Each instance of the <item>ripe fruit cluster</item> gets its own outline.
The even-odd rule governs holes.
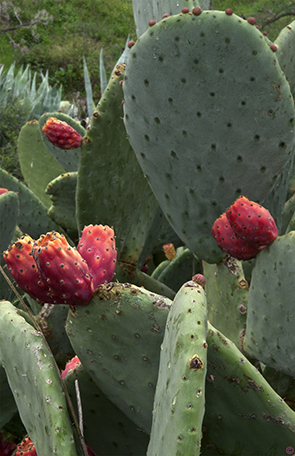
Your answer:
[[[53,231],[41,236],[37,241],[26,235],[19,239],[9,248],[3,254],[7,267],[19,287],[34,299],[42,303],[78,305],[87,305],[91,299],[94,291],[100,284],[111,281],[114,275],[117,254],[115,246],[115,238],[113,229],[107,226],[99,225],[85,227],[77,248],[70,247],[64,235]]]
[[[236,259],[241,260],[249,260],[255,257],[260,250],[275,240],[278,235],[278,230],[275,222],[269,211],[260,205],[250,200],[243,196],[240,196],[231,207],[216,220],[212,228],[212,233],[220,248]]]

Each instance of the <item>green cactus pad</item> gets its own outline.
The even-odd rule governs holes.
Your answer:
[[[295,195],[292,195],[289,199],[285,204],[284,209],[282,216],[282,228],[281,230],[283,234],[289,231],[288,227],[294,215],[295,211]]]
[[[177,247],[183,244],[179,238],[174,231],[166,218],[163,213],[162,209],[159,206],[154,218],[143,248],[138,263],[138,267],[142,267],[146,260],[149,254],[157,252],[162,251],[162,245],[169,243],[173,243]]]
[[[224,255],[211,234],[211,228],[215,220],[242,194],[252,200],[263,203],[285,166],[290,167],[294,143],[294,104],[288,83],[279,65],[276,57],[257,28],[238,16],[216,11],[206,11],[196,16],[192,13],[168,17],[148,29],[132,48],[127,64],[124,85],[124,120],[129,139],[141,166],[162,209],[177,234],[192,252],[209,263],[219,262]],[[283,207],[277,207],[277,213],[272,215],[279,221]],[[280,205],[286,201],[280,196]]]
[[[0,306],[0,356],[8,378],[9,384],[15,400],[22,420],[28,433],[35,445],[37,453],[41,455],[54,455],[77,456],[74,440],[72,424],[67,411],[67,406],[61,384],[52,359],[52,355],[46,347],[43,335],[37,331],[20,316],[17,310],[11,303],[1,301]]]
[[[81,161],[79,167],[77,193],[77,214],[80,231],[88,224],[100,224],[113,226],[116,237],[116,246],[118,250],[118,259],[132,264],[136,264],[149,232],[158,204],[137,161],[134,153],[127,139],[123,119],[123,109],[122,105],[123,93],[120,83],[123,77],[125,65],[121,64],[117,66],[100,101],[98,106],[91,119],[90,130],[87,134],[82,149]]]
[[[213,265],[203,262],[203,271],[206,281],[205,289],[207,297],[208,307],[208,318],[212,325],[222,332],[240,348],[241,337],[245,328],[248,296],[248,290],[249,286],[244,277],[243,269],[240,261],[227,257],[229,261]]]
[[[276,239],[270,246],[266,247],[257,255],[255,265],[253,269],[249,293],[246,327],[246,332],[244,340],[244,349],[249,355],[258,359],[263,363],[294,377],[295,373],[295,353],[294,349],[295,341],[294,322],[295,324],[294,299],[295,275],[295,232],[291,231],[287,234]]]
[[[158,277],[157,280],[163,283],[170,288],[177,292],[182,285],[187,281],[191,280],[194,274],[202,272],[202,267],[201,262],[198,261],[190,251],[189,249],[186,249],[178,255],[171,261]]]
[[[110,400],[116,404],[120,410],[140,428],[146,432],[150,432],[154,393],[156,385],[160,352],[168,311],[171,301],[166,298],[129,284],[110,283],[100,286],[88,306],[70,309],[66,324],[66,330],[74,350],[84,366],[98,386]]]
[[[39,125],[41,137],[45,145],[50,153],[54,158],[66,172],[73,172],[77,171],[81,153],[81,147],[75,148],[76,149],[64,150],[55,146],[50,142],[42,131],[42,129],[46,122],[48,118],[53,117],[57,118],[58,120],[66,122],[79,133],[82,137],[85,135],[86,131],[79,122],[76,121],[71,117],[66,114],[59,112],[44,113],[40,118]]]
[[[22,174],[27,185],[47,208],[50,206],[50,198],[45,194],[45,190],[48,183],[56,177],[64,172],[64,170],[52,156],[48,151],[42,140],[39,128],[39,122],[35,120],[34,121],[28,122],[22,127],[18,139],[18,156]]]
[[[50,196],[51,202],[51,206],[49,209],[48,214],[56,223],[65,228],[72,230],[77,230],[76,209],[76,200],[75,200],[77,181],[77,172],[73,172],[71,173],[61,174],[49,183],[46,189],[46,193]]]
[[[167,14],[172,15],[177,14],[181,12],[182,8],[186,7],[191,10],[195,7],[201,6],[200,3],[209,3],[208,0],[200,0],[200,2],[197,0],[160,0],[162,1],[154,0],[132,0],[135,24],[136,26],[137,37],[139,38],[147,29],[151,20],[155,20],[157,22],[162,19],[163,14]],[[202,8],[204,9],[205,4]]]
[[[0,426],[1,430],[13,417],[17,411],[17,407],[7,379],[6,373],[1,363],[1,358],[0,361],[0,391],[1,403]]]
[[[14,192],[10,191],[0,195],[0,254],[7,248],[13,237],[16,225],[18,219],[19,209],[19,202],[18,195]]]
[[[75,379],[78,383],[81,397],[83,416],[83,424],[85,440],[91,449],[98,455],[116,456],[131,455],[145,455],[148,444],[149,438],[147,434],[143,432],[118,409],[103,393],[98,387],[86,370],[80,365],[68,373],[65,379],[66,385],[73,403],[76,404]]]
[[[131,283],[139,287],[143,287],[151,292],[159,294],[165,296],[170,299],[173,299],[176,293],[170,288],[164,284],[133,266],[126,263],[118,262],[115,269],[115,279],[122,283]]]
[[[184,284],[175,297],[168,316],[163,344],[161,350],[159,373],[154,402],[152,431],[147,456],[174,455],[199,455],[201,450],[202,424],[205,411],[205,384],[207,365],[207,345],[206,341],[207,329],[207,310],[205,293],[202,287],[191,281]]]
[[[295,436],[295,413],[271,387],[258,371],[237,348],[232,342],[210,324],[208,324],[208,364],[206,388],[206,411],[203,424],[202,455],[207,456],[233,455],[246,456],[266,455],[264,456],[285,455],[287,446],[294,446]]]
[[[37,239],[42,234],[53,230],[60,231],[60,227],[57,225],[48,217],[46,208],[30,189],[26,187],[26,186],[4,170],[0,168],[0,187],[5,188],[11,191],[18,193],[19,203],[19,213],[17,223],[19,227],[24,233],[29,234],[32,238]]]
[[[295,61],[294,57],[295,35],[295,21],[293,21],[283,29],[281,31],[274,43],[278,48],[276,54],[280,65],[285,74],[287,79],[290,84],[290,89],[294,98],[295,94]]]

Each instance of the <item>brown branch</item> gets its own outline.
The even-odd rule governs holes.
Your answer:
[[[260,30],[261,30],[268,25],[284,17],[291,16],[295,16],[295,10],[294,10],[291,12],[283,13],[279,15],[276,15],[270,19],[266,21],[260,26]]]

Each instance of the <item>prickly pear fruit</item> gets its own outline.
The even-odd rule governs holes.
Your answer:
[[[34,241],[30,236],[26,235],[17,240],[14,244],[3,253],[3,256],[9,271],[20,288],[28,294],[34,299],[41,302],[51,303],[55,303],[58,298],[55,294],[51,292],[48,286],[38,272],[36,263],[33,257],[32,250]]]
[[[171,243],[163,245],[163,249],[166,257],[169,261],[172,261],[176,256],[176,251],[174,245]]]
[[[37,453],[34,445],[32,441],[29,437],[30,436],[26,436],[17,446],[16,456],[37,456]]]
[[[42,129],[42,131],[51,143],[56,146],[62,149],[74,149],[80,147],[82,142],[82,136],[73,128],[65,122],[53,117],[47,118],[47,120]]]
[[[0,433],[0,456],[11,456],[16,448],[16,444],[6,440],[2,440],[2,433]]]
[[[250,244],[258,246],[264,246],[270,244],[278,235],[278,230],[275,222],[269,211],[267,209],[243,196],[240,196],[230,208],[226,212],[227,218],[233,230],[237,236]]]
[[[1,195],[8,192],[9,191],[5,188],[0,188],[0,195]]]
[[[106,282],[110,282],[114,276],[117,254],[115,244],[115,238],[114,231],[110,226],[96,225],[88,225],[83,230],[82,235],[78,244],[77,249],[82,258],[87,262],[92,277],[94,289],[95,289],[100,285]]]
[[[248,243],[242,239],[237,237],[230,224],[227,218],[226,213],[223,213],[214,223],[212,229],[212,233],[218,244],[220,248],[226,252],[233,257],[239,260],[248,260],[254,258],[257,254],[261,248],[254,245]]]
[[[43,235],[34,242],[33,251],[34,258],[41,276],[49,287],[50,291],[57,294],[62,298],[60,303],[74,305],[87,305],[91,299],[94,289],[89,268],[86,262],[81,256],[77,250],[69,245],[63,235],[53,231]]]
[[[69,371],[74,369],[78,366],[81,365],[81,361],[79,359],[77,355],[74,357],[69,361],[67,363],[64,370],[62,372],[62,378],[64,379]]]

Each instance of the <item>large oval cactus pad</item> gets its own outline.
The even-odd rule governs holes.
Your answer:
[[[124,85],[124,119],[129,139],[144,172],[166,216],[179,236],[193,252],[210,263],[217,262],[222,258],[222,254],[211,234],[211,227],[215,220],[241,193],[254,201],[262,202],[267,196],[293,153],[294,137],[294,112],[293,99],[287,82],[274,53],[255,26],[237,16],[217,11],[206,11],[197,16],[190,13],[166,18],[146,31],[132,48],[127,64]]]

